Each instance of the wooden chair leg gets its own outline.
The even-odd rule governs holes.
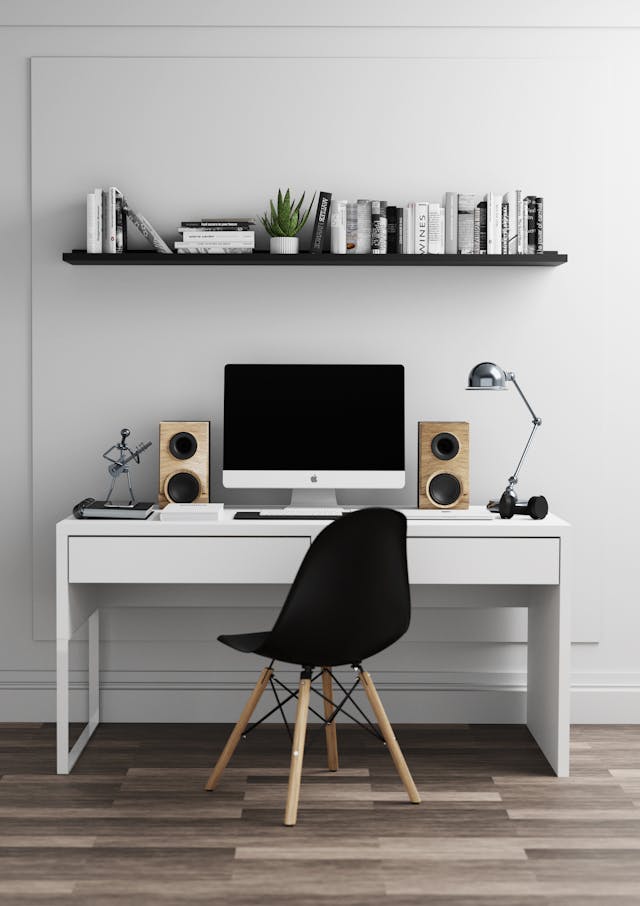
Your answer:
[[[328,770],[333,772],[337,771],[339,766],[337,742],[337,729],[335,721],[333,721],[325,726],[325,731],[327,754],[327,764]],[[324,713],[325,719],[329,718],[333,712],[334,708],[332,681],[331,675],[328,668],[323,668],[322,679],[322,688],[324,699]]]
[[[301,675],[294,733],[291,755],[290,770],[284,822],[284,826],[294,826],[296,823],[302,771],[308,712],[311,684],[310,671],[304,670]]]
[[[258,680],[234,728],[231,733],[223,750],[204,788],[208,791],[215,789],[242,736],[257,705],[264,691],[268,684],[273,672],[271,668],[267,667],[262,670]]]
[[[421,802],[420,796],[410,773],[402,752],[395,737],[394,733],[374,684],[369,674],[363,670],[359,670],[359,678],[364,689],[399,776],[412,803],[417,804]]]

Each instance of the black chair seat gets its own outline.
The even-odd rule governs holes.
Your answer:
[[[398,511],[370,508],[354,512],[330,524],[317,536],[302,562],[275,624],[270,631],[219,636],[219,641],[240,652],[252,653],[282,662],[313,667],[358,664],[388,647],[407,631],[411,619],[406,547],[406,518]]]
[[[266,632],[247,633],[241,634],[222,635],[218,637],[218,641],[235,650],[245,653],[257,653],[270,634],[267,630]]]

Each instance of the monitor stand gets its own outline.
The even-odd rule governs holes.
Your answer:
[[[335,489],[329,488],[301,488],[292,490],[291,499],[289,506],[296,508],[338,508],[336,493]]]

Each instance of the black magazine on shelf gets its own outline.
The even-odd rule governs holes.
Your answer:
[[[315,220],[312,233],[310,249],[310,254],[322,254],[324,246],[332,194],[328,192],[320,191],[318,199]]]

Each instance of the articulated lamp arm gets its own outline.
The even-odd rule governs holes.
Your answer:
[[[542,419],[537,416],[523,392],[518,383],[514,372],[506,372],[505,376],[507,380],[512,382],[530,413],[532,417],[533,426],[530,434],[513,475],[509,479],[508,485],[506,491],[515,496],[515,486],[518,480],[518,475],[525,460],[533,439],[535,433],[542,423]]]

